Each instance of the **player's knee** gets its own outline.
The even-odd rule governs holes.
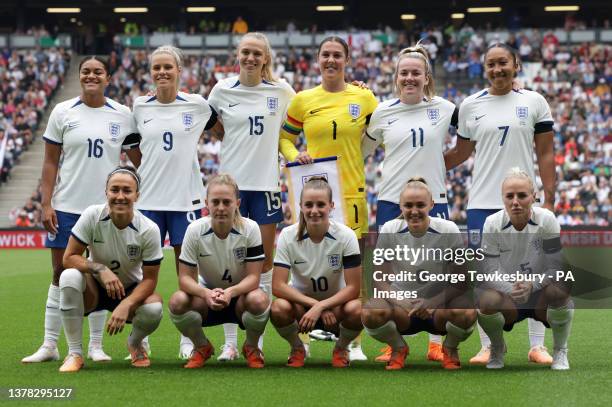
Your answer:
[[[480,312],[487,314],[497,312],[502,307],[503,299],[502,294],[494,290],[486,290],[480,293],[478,300]]]
[[[343,306],[343,312],[345,316],[345,318],[350,319],[360,319],[362,310],[361,303],[359,300],[352,300],[348,302]]]
[[[256,289],[248,293],[246,297],[246,308],[251,314],[258,315],[266,311],[270,305],[270,301],[267,295],[260,289]]]
[[[543,293],[547,304],[553,307],[557,307],[565,305],[569,299],[569,288],[559,284],[550,284],[544,288]]]
[[[361,312],[361,319],[364,326],[371,328],[379,327],[388,321],[391,317],[391,311],[387,307],[377,306],[373,304],[363,308]]]
[[[161,321],[163,313],[163,307],[161,302],[153,302],[141,305],[136,311],[136,315],[139,320],[145,323],[150,324],[157,324]]]
[[[80,292],[84,292],[85,288],[85,276],[78,269],[71,268],[63,271],[63,272],[59,278],[59,285],[60,289],[68,287],[72,288]]]
[[[448,319],[454,324],[458,326],[464,327],[468,327],[472,325],[476,321],[477,315],[476,310],[470,309],[450,309],[445,311],[447,311]]]
[[[285,325],[289,323],[293,320],[293,315],[292,308],[291,304],[287,301],[280,298],[276,298],[272,303],[270,316],[271,320],[274,325]]]
[[[168,307],[171,313],[176,315],[183,314],[189,310],[189,298],[188,294],[180,290],[172,295],[168,303]]]

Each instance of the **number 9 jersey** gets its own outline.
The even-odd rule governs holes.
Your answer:
[[[139,97],[134,101],[133,116],[142,139],[140,146],[142,154],[142,162],[139,168],[139,172],[142,178],[142,189],[140,198],[136,204],[138,209],[160,211],[176,211],[187,212],[204,207],[204,190],[197,153],[197,145],[203,131],[214,126],[217,120],[216,113],[201,95],[189,94],[179,92],[175,101],[167,104],[160,103],[155,96]]]

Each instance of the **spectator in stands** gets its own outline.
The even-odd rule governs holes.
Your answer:
[[[248,31],[248,25],[246,21],[241,17],[243,16],[238,16],[234,22],[232,28],[232,33],[237,34],[246,34]]]

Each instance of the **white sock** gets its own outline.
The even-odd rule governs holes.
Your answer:
[[[394,321],[389,321],[381,326],[377,328],[372,328],[364,327],[365,331],[372,337],[377,340],[381,342],[386,343],[391,346],[391,348],[395,350],[399,348],[407,346],[405,342],[400,334]]]
[[[62,325],[61,314],[59,307],[60,299],[60,288],[51,284],[48,290],[48,295],[46,303],[44,331],[44,341],[43,345],[52,348],[56,348],[60,334]]]
[[[224,323],[223,326],[225,338],[225,344],[230,344],[234,346],[237,350],[237,332],[238,326],[237,324],[229,323]]]
[[[81,272],[75,269],[65,269],[60,277],[60,304],[61,318],[67,340],[69,353],[83,354],[82,347],[82,337],[84,308],[83,293],[85,290],[85,278]]]
[[[344,327],[341,322],[339,325],[339,337],[336,343],[336,347],[343,349],[346,349],[353,340],[359,336],[361,330],[352,330]]]
[[[490,339],[479,323],[477,322],[478,331],[480,337],[481,347],[490,347],[491,343]]]
[[[204,346],[208,344],[208,340],[205,335],[202,329],[202,318],[199,312],[189,310],[185,314],[176,315],[169,311],[170,318],[181,334],[190,339],[196,348]]]
[[[132,330],[128,338],[128,342],[131,347],[136,348],[140,347],[143,341],[143,339],[155,331],[161,322],[162,316],[162,306],[161,302],[156,302],[154,303],[144,304],[137,308],[135,312],[134,317],[132,320]]]
[[[276,327],[278,334],[283,338],[288,341],[290,345],[293,349],[301,347],[303,344],[299,337],[298,332],[298,325],[296,321],[293,321],[291,324],[284,327]]]
[[[180,346],[182,347],[186,345],[194,347],[193,346],[193,342],[187,337],[182,334],[181,333],[180,340]]]
[[[429,334],[429,342],[434,343],[441,344],[442,342],[442,336],[433,334]]]
[[[568,304],[558,308],[549,307],[547,310],[547,319],[553,331],[553,337],[554,349],[562,349],[567,348],[567,343],[571,328],[574,312],[573,304]]]
[[[482,328],[491,340],[491,345],[500,347],[503,346],[503,327],[505,323],[505,319],[502,313],[500,312],[488,315],[489,314],[483,314],[478,310],[478,322]]]
[[[273,268],[267,272],[261,274],[260,281],[260,287],[267,295],[271,302],[273,298],[272,291],[272,284]],[[259,350],[263,350],[263,346],[265,333],[265,328],[264,331],[259,338],[258,343]]]
[[[467,329],[462,328],[455,325],[452,322],[448,321],[446,323],[446,328],[447,334],[444,341],[444,347],[451,349],[456,349],[459,343],[465,341],[469,337],[472,332],[474,328],[473,326]]]
[[[244,311],[242,315],[242,320],[245,328],[246,334],[246,338],[245,342],[251,346],[258,346],[258,342],[260,337],[263,333],[269,318],[270,308],[269,306],[264,312],[258,315],[254,315],[247,311]]]
[[[530,347],[540,346],[544,346],[545,336],[545,327],[543,323],[534,319],[530,318],[528,320],[528,327],[529,335]]]
[[[93,312],[88,315],[89,327],[90,334],[89,341],[89,347],[102,347],[102,341],[105,325],[106,320],[107,312],[106,310],[101,310],[99,311]]]

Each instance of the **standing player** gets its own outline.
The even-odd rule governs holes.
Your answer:
[[[553,213],[547,209],[533,206],[535,199],[535,188],[532,180],[526,172],[513,167],[502,183],[502,197],[504,204],[504,209],[486,218],[483,230],[482,248],[488,260],[485,271],[506,274],[516,274],[518,269],[523,271],[522,275],[543,274],[550,277],[550,270],[561,270],[561,254],[560,227]],[[479,323],[491,340],[491,354],[486,368],[495,369],[503,368],[506,346],[503,337],[503,331],[510,331],[516,323],[526,318],[531,318],[541,322],[552,329],[554,346],[552,366],[553,370],[569,370],[569,363],[567,357],[567,344],[572,322],[574,311],[568,288],[553,280],[545,278],[543,283],[535,282],[493,282],[476,287]]]
[[[159,226],[162,246],[167,232],[170,238],[170,244],[174,247],[176,268],[178,274],[178,260],[184,235],[188,225],[201,216],[200,212],[203,205],[204,189],[197,154],[197,145],[203,131],[208,129],[221,134],[223,128],[215,111],[202,96],[179,92],[180,73],[182,69],[182,59],[180,50],[171,46],[163,46],[156,49],[150,56],[150,73],[156,88],[156,95],[139,97],[134,101],[133,112],[137,128],[142,138],[140,148],[143,158],[138,170],[143,180],[143,189],[136,207]],[[190,355],[194,345],[182,337],[179,357],[187,359]]]
[[[488,88],[466,98],[460,107],[458,135],[456,146],[445,154],[446,169],[450,170],[463,162],[475,151],[474,168],[467,209],[467,220],[470,246],[479,246],[482,228],[487,217],[503,208],[498,189],[510,168],[517,166],[526,170],[532,180],[536,178],[533,161],[534,145],[544,192],[544,207],[552,211],[554,204],[555,174],[553,144],[553,121],[549,107],[544,97],[534,91],[513,89],[513,80],[520,68],[517,51],[506,44],[496,43],[488,48],[484,57],[486,75],[490,84]],[[529,320],[529,335],[531,346],[528,358],[532,362],[550,364],[553,360],[544,347],[544,325]],[[482,349],[470,362],[477,364],[488,363],[490,341],[480,329]]]
[[[53,271],[53,279],[48,291],[45,314],[45,335],[43,345],[33,354],[21,360],[24,364],[58,360],[57,342],[61,328],[59,279],[63,269],[62,260],[72,228],[81,214],[88,206],[105,202],[104,190],[105,176],[119,164],[122,149],[127,149],[130,158],[136,157],[131,147],[137,147],[139,139],[128,108],[105,97],[104,92],[110,81],[110,73],[107,61],[99,56],[89,56],[81,60],[79,67],[81,90],[80,96],[57,104],[51,113],[43,138],[45,142],[45,154],[42,173],[42,190],[43,224],[48,233],[45,245],[51,249],[51,260]],[[95,361],[107,361],[112,359],[101,349],[106,310],[89,314],[90,336],[88,357]]]
[[[348,344],[357,337],[362,329],[361,320],[361,304],[359,298],[361,275],[361,261],[358,240],[350,228],[329,219],[329,214],[334,206],[331,189],[325,178],[313,177],[304,184],[300,198],[300,222],[285,228],[280,233],[274,264],[273,291],[276,298],[272,305],[271,319],[279,334],[289,342],[291,351],[287,365],[291,367],[303,367],[306,353],[297,332],[306,333],[316,328],[334,332],[339,338],[333,350],[332,366],[341,368],[349,366]]]
[[[287,106],[295,93],[289,84],[274,77],[272,73],[272,61],[271,48],[267,38],[262,33],[248,33],[241,38],[237,51],[237,57],[240,67],[240,76],[225,79],[218,82],[211,91],[208,101],[218,113],[224,124],[225,134],[222,140],[220,155],[220,172],[232,174],[236,181],[240,190],[240,209],[242,216],[255,220],[258,224],[261,232],[265,256],[263,272],[261,278],[262,289],[270,296],[272,276],[274,244],[277,223],[283,220],[279,178],[278,149],[280,128],[286,115]],[[224,328],[226,339],[219,360],[233,360],[238,356],[237,347],[237,325],[225,324]],[[261,342],[258,347],[264,348]]]
[[[282,128],[280,144],[281,152],[288,161],[297,161],[304,164],[311,163],[312,159],[330,156],[338,156],[341,175],[343,200],[347,211],[346,222],[359,238],[368,231],[368,215],[365,194],[365,177],[363,159],[361,149],[361,139],[368,124],[371,116],[378,103],[371,91],[345,82],[345,69],[350,60],[350,51],[347,43],[338,36],[326,37],[320,44],[317,55],[322,81],[321,85],[298,93],[290,103],[286,120]],[[358,341],[351,345],[351,360],[367,360]],[[308,149],[299,153],[295,146],[295,138],[303,131]]]
[[[214,348],[202,331],[202,326],[210,326],[226,323],[236,323],[246,330],[246,340],[241,350],[250,368],[264,368],[264,355],[258,347],[258,341],[268,321],[271,300],[259,287],[264,255],[259,228],[256,222],[240,215],[240,194],[235,181],[228,174],[220,174],[212,177],[208,185],[206,203],[211,215],[196,221],[187,228],[179,268],[179,290],[173,294],[169,302],[170,317],[179,331],[193,342],[196,347],[184,368],[201,368],[214,352]],[[198,283],[198,273],[204,282],[204,287]]]
[[[444,160],[444,146],[449,126],[456,127],[458,111],[454,104],[435,95],[435,86],[429,56],[425,48],[418,44],[400,51],[395,71],[395,87],[399,98],[381,103],[374,112],[362,143],[362,147],[364,158],[373,153],[377,146],[384,143],[385,153],[377,204],[377,229],[381,228],[383,224],[398,217],[401,213],[399,198],[406,180],[412,176],[426,172],[424,178],[432,191],[434,203],[430,216],[449,219]],[[441,337],[431,334],[427,358],[433,361],[442,361]],[[382,354],[375,360],[387,362],[391,354],[391,347],[385,347]]]
[[[63,260],[65,269],[60,278],[60,300],[61,316],[68,345],[69,353],[58,371],[67,373],[80,371],[84,364],[82,353],[82,335],[83,315],[96,310],[113,311],[107,326],[107,332],[112,335],[122,332],[126,322],[131,322],[133,327],[128,339],[128,348],[130,352],[132,367],[148,367],[150,362],[142,341],[158,327],[162,317],[162,300],[159,294],[155,293],[160,265],[163,256],[159,242],[160,236],[158,226],[133,208],[139,196],[140,179],[133,167],[119,167],[108,175],[106,186],[107,203],[88,207],[74,226]],[[86,249],[90,252],[88,260],[83,255]]]
[[[459,369],[460,365],[457,347],[459,343],[467,339],[471,333],[476,319],[476,313],[459,295],[448,295],[450,290],[439,291],[435,295],[429,291],[429,287],[411,283],[396,282],[382,290],[386,292],[418,289],[418,300],[407,300],[399,301],[390,299],[374,298],[362,309],[362,320],[369,335],[391,347],[392,353],[386,367],[387,370],[397,370],[403,368],[409,349],[401,335],[409,335],[424,331],[438,335],[446,335],[443,347],[443,355],[442,366],[446,369]],[[379,243],[384,249],[401,244],[410,247],[424,247],[428,249],[462,249],[463,245],[458,227],[451,221],[429,215],[434,205],[431,191],[423,178],[411,178],[405,185],[400,195],[401,217],[387,222],[382,226],[379,236]],[[446,273],[447,268],[452,268],[452,273],[456,273],[457,267],[452,263],[448,263],[441,259],[419,258],[409,261],[401,261],[397,265],[403,272],[408,271],[415,273],[422,270],[439,275]],[[388,244],[383,243],[386,239],[390,239]]]

